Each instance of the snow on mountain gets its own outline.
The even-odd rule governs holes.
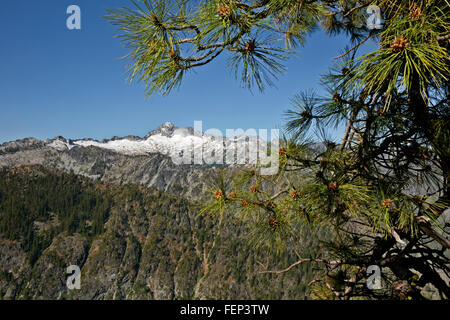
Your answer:
[[[158,153],[172,157],[172,159],[179,158],[187,152],[193,155],[198,154],[212,158],[217,159],[220,155],[230,153],[230,158],[239,159],[253,159],[253,161],[261,154],[267,150],[267,142],[256,136],[250,136],[244,135],[228,138],[221,136],[208,135],[201,132],[194,132],[194,128],[179,128],[168,122],[167,122],[150,132],[143,138],[133,136],[129,136],[122,138],[115,137],[99,141],[91,139],[73,140],[68,140],[61,137],[46,141],[46,145],[61,151],[67,149],[71,149],[76,146],[86,147],[93,146],[114,151],[120,153],[128,155],[145,155],[153,153]]]
[[[71,140],[68,140],[62,137],[56,137],[56,138],[51,140],[49,139],[46,140],[47,146],[53,147],[54,148],[60,151],[65,151],[63,150],[69,149],[69,150],[75,146]]]

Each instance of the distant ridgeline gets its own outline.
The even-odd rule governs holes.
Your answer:
[[[196,207],[180,196],[160,192],[156,189],[134,184],[116,185],[94,180],[78,175],[37,166],[23,166],[15,168],[0,168],[0,299],[199,299],[204,298],[227,299],[300,299],[305,298],[307,284],[312,280],[314,273],[311,264],[303,264],[290,272],[279,275],[260,272],[268,270],[280,270],[297,260],[293,250],[277,253],[266,252],[264,248],[254,249],[245,240],[246,232],[245,227],[225,218],[220,223],[213,218],[199,216]],[[306,232],[300,244],[302,254],[316,255],[320,249],[317,234]],[[72,264],[81,268],[81,290],[70,290],[66,287],[67,269]]]

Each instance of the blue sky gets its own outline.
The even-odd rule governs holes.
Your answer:
[[[290,105],[290,98],[300,90],[315,89],[320,93],[319,78],[333,62],[333,57],[339,55],[346,43],[345,37],[329,37],[319,30],[309,37],[306,46],[298,50],[299,58],[292,58],[286,63],[287,73],[279,77],[276,88],[269,88],[263,93],[240,88],[231,71],[226,69],[227,59],[221,58],[212,64],[197,69],[183,80],[181,88],[171,92],[169,96],[153,96],[146,99],[143,84],[126,82],[125,61],[118,59],[127,53],[119,40],[114,38],[115,29],[104,20],[105,9],[131,4],[128,0],[3,0],[0,15],[1,48],[0,53],[0,143],[32,136],[41,139],[61,135],[68,138],[90,137],[100,139],[114,136],[137,135],[142,136],[162,123],[169,121],[180,127],[193,126],[194,120],[202,120],[204,129],[217,128],[225,132],[225,128],[281,128],[284,122],[283,113]],[[66,29],[66,8],[72,4],[80,5],[82,17],[82,30],[71,30]]]

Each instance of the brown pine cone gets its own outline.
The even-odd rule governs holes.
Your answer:
[[[254,40],[250,40],[248,41],[243,45],[245,46],[244,51],[248,53],[253,52],[255,50],[256,46],[255,42]]]
[[[331,192],[336,192],[338,188],[337,187],[336,183],[334,183],[330,182],[328,185],[328,190]]]
[[[268,221],[269,226],[272,228],[276,228],[278,225],[278,221],[276,219],[272,218],[271,217]]]
[[[220,191],[217,191],[215,192],[214,197],[218,200],[222,199],[224,195],[223,196],[223,192],[219,190]]]
[[[382,206],[386,208],[390,208],[393,204],[392,200],[388,199],[384,199],[382,202]]]
[[[227,17],[229,16],[231,12],[229,6],[225,5],[222,5],[218,7],[217,13],[218,13],[220,17]]]
[[[400,36],[395,38],[391,45],[390,46],[393,52],[397,53],[402,51],[408,47],[409,43],[408,44],[408,39],[405,39],[402,35]]]

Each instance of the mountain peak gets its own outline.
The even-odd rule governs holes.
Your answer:
[[[168,121],[159,126],[160,127],[166,127],[171,128],[169,127],[174,127],[174,124],[172,122]]]
[[[153,135],[155,135],[159,134],[163,136],[171,137],[173,133],[177,127],[171,122],[166,122],[162,124],[154,130],[151,131],[144,137],[145,139]]]

